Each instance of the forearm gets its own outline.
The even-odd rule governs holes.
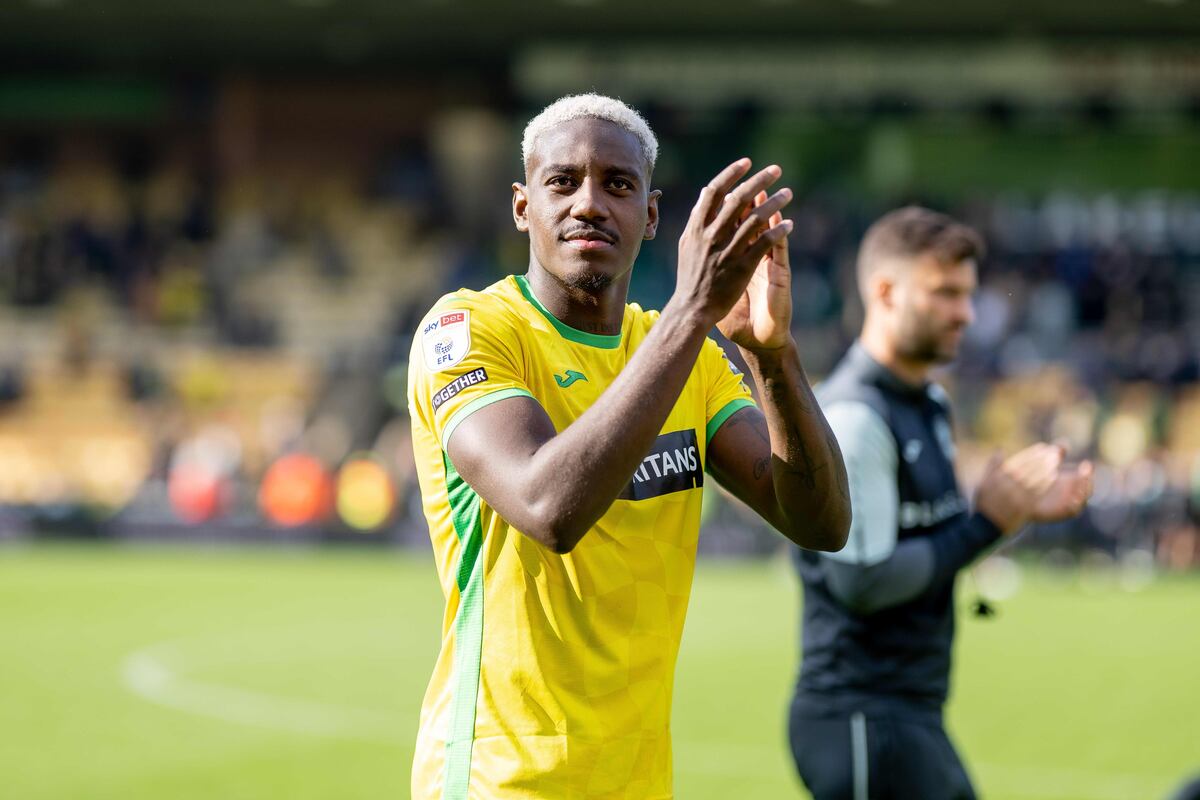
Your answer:
[[[950,581],[958,571],[972,563],[1001,537],[1001,531],[994,522],[984,515],[977,512],[966,515],[959,524],[928,537],[933,545],[935,556],[935,564],[933,581],[942,583]]]
[[[513,477],[515,484],[524,488],[532,518],[545,528],[555,550],[569,551],[607,510],[629,482],[656,439],[687,380],[712,322],[680,304],[669,304],[630,361],[600,398],[573,423],[540,446]]]
[[[827,550],[839,550],[845,542],[851,519],[850,495],[846,471],[838,443],[819,406],[799,360],[794,342],[789,342],[785,347],[768,351],[741,350],[758,389],[771,443],[771,474],[783,532],[801,546]]]
[[[977,514],[965,518],[959,523],[930,536],[914,537],[900,542],[886,559],[878,563],[866,565],[840,563],[827,558],[824,562],[826,584],[833,596],[845,606],[858,614],[869,614],[913,600],[933,591],[937,591],[953,580],[957,572],[969,564],[998,539],[999,531],[989,520]]]

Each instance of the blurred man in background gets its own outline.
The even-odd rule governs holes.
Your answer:
[[[955,359],[964,330],[973,320],[972,300],[984,244],[976,232],[944,215],[911,206],[885,215],[866,232],[858,257],[857,279],[866,314],[861,336],[817,393],[843,452],[849,476],[854,517],[847,546],[839,553],[796,552],[804,587],[803,661],[788,728],[797,769],[816,800],[909,798],[958,800],[975,797],[970,780],[943,727],[941,711],[947,695],[954,622],[954,576],[1000,538],[1012,535],[1028,522],[1059,520],[1079,514],[1091,492],[1091,464],[1064,467],[1062,447],[1038,443],[1005,460],[993,459],[976,491],[973,512],[959,490],[954,467],[955,451],[948,398],[929,377],[932,368]]]

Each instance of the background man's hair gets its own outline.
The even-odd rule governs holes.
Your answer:
[[[638,139],[649,170],[653,170],[658,155],[658,142],[647,122],[637,111],[619,100],[594,93],[563,96],[549,105],[529,121],[524,131],[522,143],[522,162],[528,168],[528,161],[539,136],[552,127],[568,121],[580,118],[593,118],[609,121],[628,131]]]
[[[864,236],[858,253],[857,276],[860,292],[865,293],[868,279],[873,271],[884,262],[895,260],[910,260],[929,254],[940,264],[951,265],[970,259],[980,261],[987,252],[983,239],[976,231],[944,214],[918,206],[908,206],[887,213],[871,225]]]

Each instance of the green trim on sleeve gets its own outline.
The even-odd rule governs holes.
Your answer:
[[[705,432],[706,438],[706,447],[718,430],[731,415],[743,408],[756,406],[754,402],[746,398],[735,398],[722,407],[707,423]]]
[[[500,389],[472,400],[453,414],[444,427],[441,439],[441,444],[443,451],[447,448],[450,438],[456,427],[468,417],[480,409],[498,401],[519,396],[533,397],[527,390],[513,387],[513,388]]]
[[[622,335],[604,335],[585,332],[568,326],[548,311],[534,295],[524,275],[515,275],[514,278],[521,292],[528,302],[536,308],[550,323],[562,337],[574,342],[602,349],[616,349],[621,345]]]

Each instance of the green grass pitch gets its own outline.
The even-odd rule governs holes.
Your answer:
[[[0,796],[17,800],[209,800],[405,798],[417,710],[434,655],[442,605],[430,560],[420,555],[383,551],[11,546],[0,549]],[[983,621],[961,614],[950,726],[985,798],[1083,800],[1162,798],[1200,763],[1200,579],[1162,579],[1136,594],[1027,570],[1019,594],[1002,604],[999,619]],[[785,562],[706,562],[699,565],[677,673],[674,720],[677,795],[683,800],[804,797],[786,755],[784,710],[795,666],[796,588]]]

